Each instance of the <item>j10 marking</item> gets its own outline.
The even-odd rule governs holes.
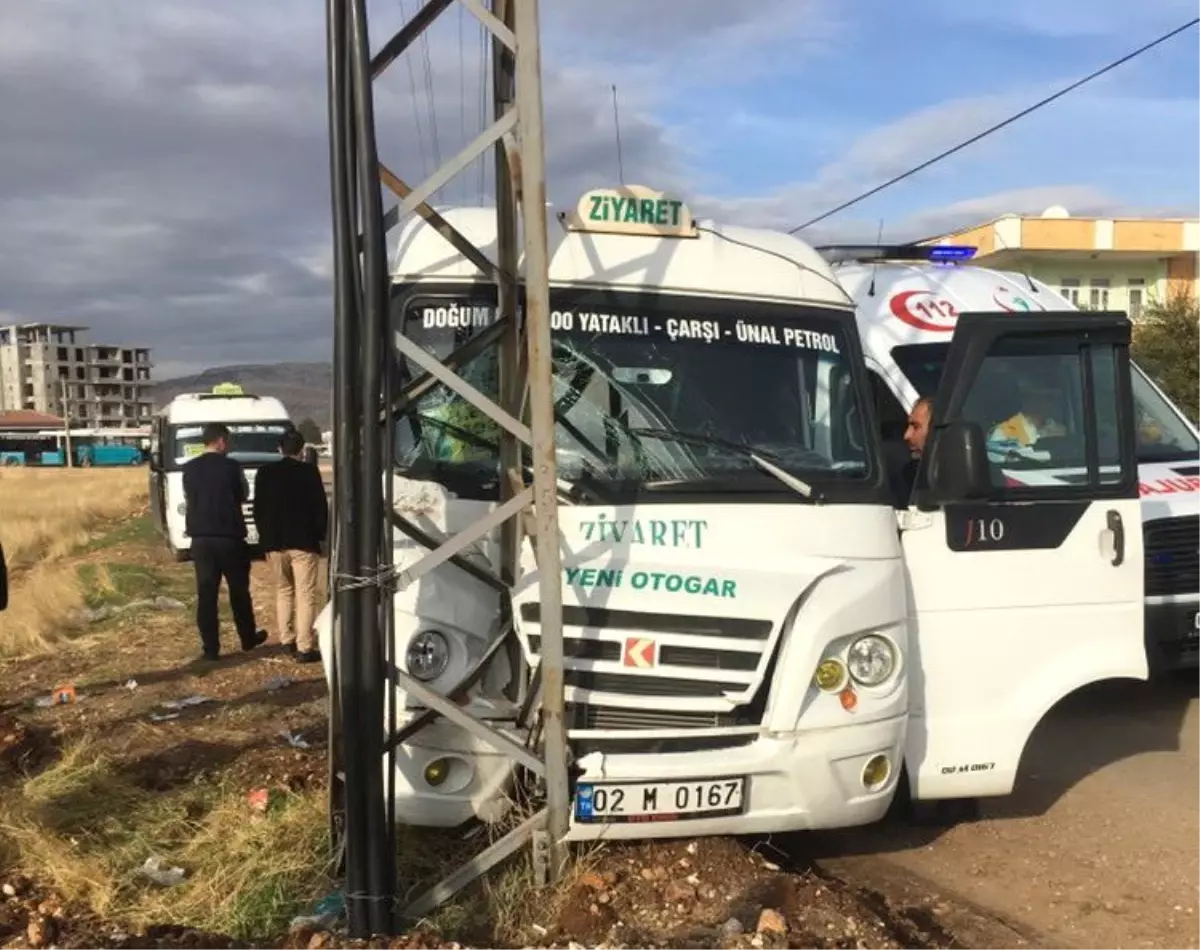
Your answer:
[[[968,519],[967,524],[967,531],[964,546],[983,545],[1002,542],[1005,535],[1005,523],[1000,517]]]

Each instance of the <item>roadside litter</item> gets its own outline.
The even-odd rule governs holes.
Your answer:
[[[34,702],[37,707],[46,708],[58,705],[64,705],[78,702],[82,697],[77,694],[74,684],[66,683],[54,687],[49,696],[38,697]]]
[[[281,676],[275,677],[267,681],[264,685],[264,689],[269,692],[275,692],[290,686],[294,682],[290,677]]]
[[[163,596],[157,596],[153,598],[135,601],[122,605],[108,605],[89,610],[83,612],[83,619],[89,624],[103,621],[132,610],[146,608],[156,610],[180,610],[185,609],[186,605],[175,599]]]
[[[179,718],[181,711],[187,708],[213,702],[213,698],[197,694],[180,699],[167,701],[159,704],[163,708],[172,711],[167,713],[153,711],[148,715],[151,721],[160,723]]]
[[[138,874],[161,886],[168,887],[177,885],[185,879],[187,873],[180,867],[163,867],[161,859],[156,856],[151,856],[138,870]]]
[[[294,733],[290,730],[285,729],[279,731],[279,735],[285,740],[290,747],[297,749],[307,749],[311,746],[306,740],[299,735]]]

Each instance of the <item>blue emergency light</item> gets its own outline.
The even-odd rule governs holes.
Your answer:
[[[929,254],[928,259],[932,261],[960,261],[969,259],[975,255],[977,248],[970,246],[942,245],[935,245],[928,248]]]
[[[851,261],[862,263],[877,261],[925,261],[933,263],[955,263],[968,260],[976,254],[977,248],[973,246],[906,244],[894,245],[829,245],[819,246],[815,249],[831,264]]]

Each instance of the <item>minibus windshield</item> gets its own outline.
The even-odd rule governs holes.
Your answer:
[[[282,421],[226,423],[231,434],[228,456],[244,465],[258,465],[279,459],[280,438],[289,427],[289,423]],[[171,456],[176,466],[181,465],[205,451],[202,435],[204,426],[200,424],[175,426],[171,435]]]
[[[1185,461],[1195,461],[1200,452],[1200,442],[1175,409],[1156,389],[1137,365],[1131,364],[1131,388],[1137,424],[1137,460],[1140,464]],[[891,352],[893,359],[920,395],[932,395],[937,389],[949,347],[948,343],[929,343],[894,347]]]
[[[862,382],[851,355],[847,314],[811,307],[726,301],[591,293],[590,298],[564,294],[552,295],[551,314],[558,475],[561,480],[619,495],[642,491],[667,494],[707,489],[736,492],[791,491],[771,470],[772,466],[801,481],[862,486],[875,469],[873,442],[864,439]],[[403,472],[458,479],[473,471],[486,480],[497,476],[498,425],[440,383],[421,396],[397,424],[396,463]],[[445,299],[417,298],[400,311],[407,335],[442,360],[494,320],[493,308]],[[459,370],[477,389],[494,398],[498,384],[498,351],[494,346]],[[423,374],[418,364],[402,360],[401,376],[408,381]]]

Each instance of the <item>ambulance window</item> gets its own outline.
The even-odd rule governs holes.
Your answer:
[[[920,396],[932,396],[936,391],[940,382],[949,348],[949,343],[928,343],[893,347],[891,353],[892,357],[910,383]]]
[[[902,439],[907,425],[907,413],[886,382],[880,374],[872,370],[869,377],[871,382],[872,394],[881,431],[881,436],[884,441],[894,441]]]

